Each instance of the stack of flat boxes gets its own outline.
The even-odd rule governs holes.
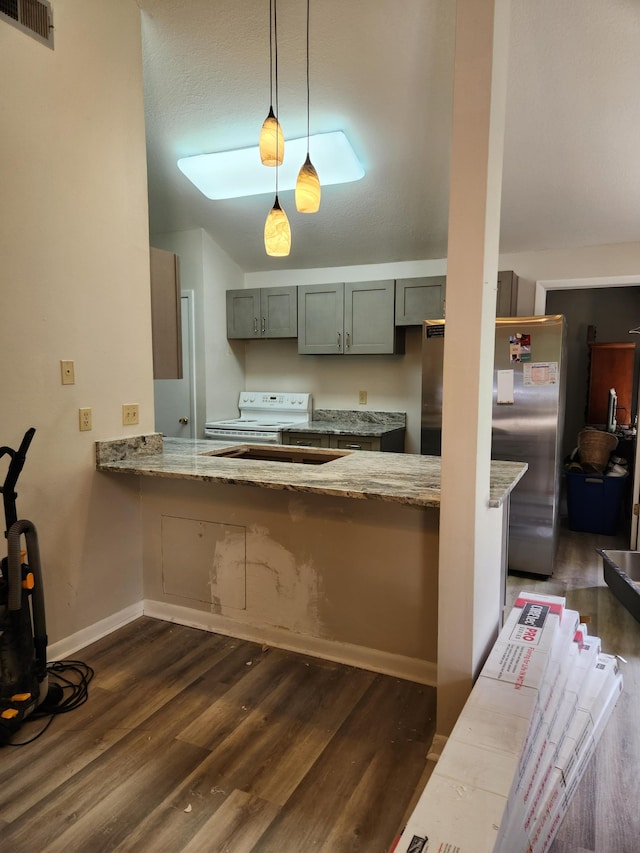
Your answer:
[[[623,681],[614,656],[602,654],[597,637],[589,637],[576,612],[566,609],[564,598],[522,592],[508,617],[405,830],[394,848],[399,853],[532,853],[542,853],[549,848],[621,690]]]

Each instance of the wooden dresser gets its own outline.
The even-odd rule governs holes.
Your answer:
[[[606,425],[609,394],[611,388],[615,389],[617,396],[616,420],[620,426],[627,426],[631,424],[635,353],[635,343],[589,343],[590,355],[589,384],[586,423],[590,425]]]

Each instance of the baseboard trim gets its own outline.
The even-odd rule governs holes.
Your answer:
[[[448,736],[437,734],[435,734],[431,746],[427,755],[427,759],[431,761],[437,762],[441,756],[448,740]]]
[[[80,649],[84,648],[143,615],[143,601],[134,604],[92,625],[48,646],[47,653],[48,661],[62,660],[66,659]]]
[[[144,615],[187,626],[259,643],[372,671],[435,687],[437,674],[436,662],[425,661],[346,643],[300,635],[278,628],[240,623],[227,617],[168,603],[145,599],[142,604]]]

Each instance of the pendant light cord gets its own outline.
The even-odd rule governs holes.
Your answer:
[[[307,12],[306,35],[306,73],[307,81],[306,79],[307,89],[307,158],[309,158],[309,145],[310,123],[310,96],[309,73],[309,35],[310,31],[309,26],[309,22],[310,0],[307,0]]]
[[[270,70],[270,104],[273,105],[273,57],[272,34],[272,27],[273,13],[272,9],[273,5],[273,0],[270,0],[269,21],[269,48]]]
[[[275,53],[275,91],[276,113],[276,119],[279,125],[279,113],[278,90],[278,50],[277,27],[277,0],[273,0],[274,14],[274,31]],[[276,172],[276,201],[278,194],[278,170],[279,152],[278,148],[279,140],[279,133],[276,133],[276,164],[275,168]]]

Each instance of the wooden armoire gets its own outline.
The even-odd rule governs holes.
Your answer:
[[[635,354],[635,343],[589,343],[590,353],[589,383],[586,424],[597,426],[606,426],[610,388],[614,388],[617,395],[616,421],[621,426],[631,425]]]

